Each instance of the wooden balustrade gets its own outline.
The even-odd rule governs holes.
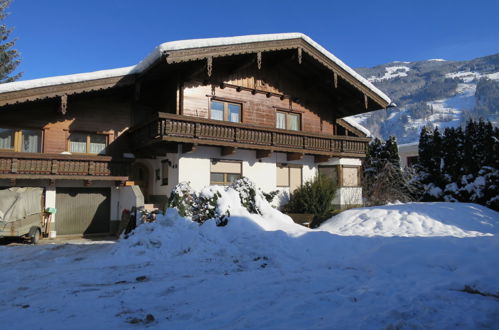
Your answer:
[[[107,156],[81,156],[35,153],[0,152],[0,178],[40,178],[49,179],[53,178],[62,179],[70,179],[73,177],[84,178],[90,180],[126,180],[129,174],[130,162],[125,160],[121,160],[117,161]]]
[[[201,118],[164,113],[158,113],[157,118],[147,123],[130,130],[131,141],[132,147],[136,150],[160,141],[166,141],[207,145],[228,146],[251,149],[265,149],[284,152],[300,152],[305,154],[318,155],[344,156],[363,157],[367,149],[368,138],[319,134],[262,127]]]

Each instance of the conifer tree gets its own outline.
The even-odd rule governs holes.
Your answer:
[[[433,130],[426,126],[422,128],[420,135],[418,150],[419,157],[418,162],[416,165],[416,168],[420,176],[421,183],[425,184],[430,182],[430,170],[432,166],[432,157],[433,135]]]
[[[6,10],[12,0],[0,0],[0,83],[4,83],[13,81],[19,79],[22,73],[12,74],[20,62],[19,57],[19,52],[13,48],[15,44],[16,40],[9,39],[12,28],[8,28],[3,22],[8,14]]]

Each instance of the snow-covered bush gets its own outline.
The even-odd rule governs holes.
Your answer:
[[[180,215],[184,217],[191,218],[192,220],[201,224],[210,219],[215,219],[218,226],[223,226],[227,224],[230,214],[228,210],[223,211],[218,206],[218,201],[221,196],[220,192],[212,187],[208,187],[198,194],[190,186],[189,182],[181,182],[174,187],[171,194],[167,205],[168,207],[177,209]]]
[[[173,208],[177,209],[180,215],[184,217],[192,217],[192,207],[194,204],[196,195],[194,191],[190,186],[189,182],[181,182],[173,188],[168,201],[167,205],[169,208]]]
[[[168,201],[167,207],[177,209],[181,216],[191,218],[192,220],[201,224],[210,219],[215,219],[218,226],[223,226],[227,224],[230,216],[230,207],[221,207],[219,201],[222,196],[221,194],[233,189],[238,194],[242,206],[248,210],[251,214],[262,214],[259,206],[262,201],[271,202],[276,192],[266,194],[253,183],[250,179],[244,177],[234,181],[229,187],[212,186],[206,187],[198,193],[193,190],[187,182],[183,182],[174,187]]]

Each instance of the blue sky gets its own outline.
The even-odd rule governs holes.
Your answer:
[[[499,52],[499,0],[479,1],[410,0],[356,1],[294,1],[268,0],[238,1],[96,0],[13,0],[6,23],[15,29],[11,36],[18,38],[16,47],[22,54],[22,62],[18,70],[24,72],[23,80],[49,76],[109,69],[136,64],[157,45],[163,42],[184,39],[285,32],[304,32],[352,67],[372,66],[396,60],[411,61],[438,58],[453,60],[469,59]]]

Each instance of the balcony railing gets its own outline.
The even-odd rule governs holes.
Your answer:
[[[191,143],[203,145],[229,146],[241,148],[270,150],[284,152],[294,152],[315,155],[364,157],[369,139],[358,137],[329,135],[262,127],[201,118],[163,113],[158,113],[157,117],[147,123],[130,130],[132,147],[136,150],[160,141],[169,141],[183,143]]]
[[[123,181],[128,179],[130,166],[130,162],[123,160],[117,161],[108,156],[86,156],[34,153],[4,152],[0,152],[0,179],[72,179],[95,180],[110,180]]]

